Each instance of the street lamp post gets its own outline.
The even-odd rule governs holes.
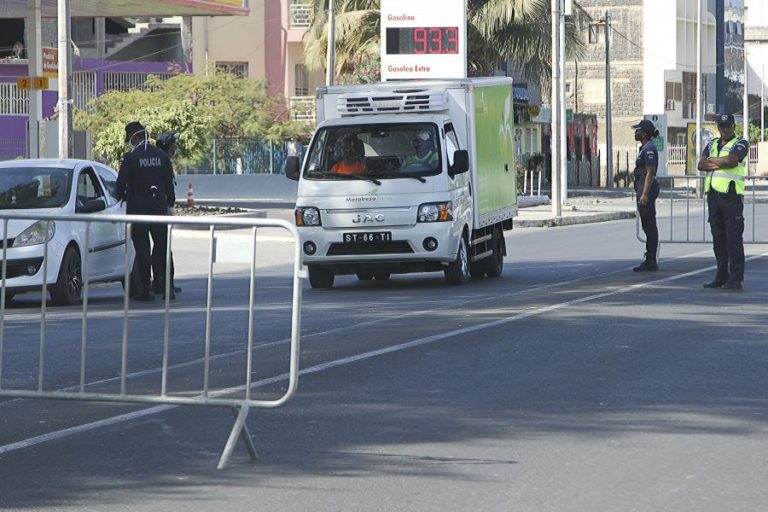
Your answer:
[[[58,90],[59,147],[58,154],[60,159],[66,159],[71,157],[72,147],[72,125],[70,91],[71,61],[70,29],[71,25],[70,10],[70,0],[59,0],[57,5],[58,27],[58,54],[59,58],[58,81]]]
[[[333,85],[335,80],[335,15],[334,0],[328,0],[328,30],[327,53],[327,61],[326,66],[327,70],[326,85]]]

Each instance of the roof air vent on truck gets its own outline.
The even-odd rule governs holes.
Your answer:
[[[415,113],[444,111],[448,109],[448,93],[444,90],[398,90],[389,92],[373,91],[344,94],[337,98],[337,108],[340,115],[347,116],[380,113]]]

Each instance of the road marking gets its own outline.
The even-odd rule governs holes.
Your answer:
[[[469,333],[499,326],[567,308],[573,306],[658,285],[683,279],[715,269],[714,265],[692,271],[646,282],[620,287],[616,289],[519,313],[510,317],[429,336],[392,346],[342,358],[313,366],[300,370],[299,375],[305,376],[385,355],[422,346]],[[142,418],[175,409],[179,405],[161,405],[145,409],[41,435],[6,445],[0,447],[0,456],[20,449],[27,448],[73,435]],[[251,383],[253,387],[259,387],[288,379],[288,373]],[[238,386],[210,393],[213,397],[244,390],[245,386]],[[766,252],[745,259],[749,261],[768,256]]]

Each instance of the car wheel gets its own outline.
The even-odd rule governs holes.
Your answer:
[[[64,254],[56,283],[51,290],[51,297],[53,305],[58,306],[64,306],[78,304],[81,299],[83,284],[81,262],[79,252],[72,247],[68,247]]]
[[[465,236],[462,236],[459,243],[459,247],[455,261],[454,259],[444,271],[446,281],[452,285],[461,285],[466,283],[470,277],[470,268],[468,248]]]
[[[484,269],[489,278],[496,278],[500,277],[503,271],[504,246],[503,235],[501,229],[495,229],[493,236],[493,254],[484,260]]]
[[[321,267],[313,266],[309,266],[309,280],[310,284],[313,289],[329,289],[333,286],[335,275],[333,271]]]
[[[386,272],[381,272],[377,273],[374,273],[374,278],[377,280],[382,281],[389,280],[391,274]]]
[[[375,275],[371,272],[367,271],[358,271],[356,274],[358,279],[361,281],[369,281],[373,280],[374,276]]]

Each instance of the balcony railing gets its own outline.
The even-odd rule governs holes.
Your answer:
[[[289,98],[289,101],[292,119],[296,121],[315,122],[316,119],[315,100],[314,96],[294,96]]]
[[[299,29],[308,28],[312,21],[314,14],[313,5],[307,0],[294,0],[289,7],[289,29]]]

